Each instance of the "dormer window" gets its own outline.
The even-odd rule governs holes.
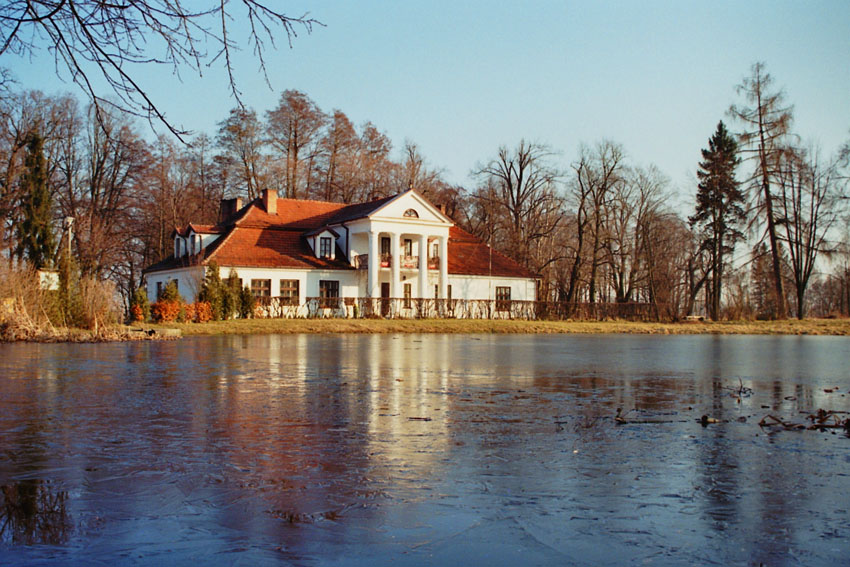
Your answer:
[[[332,237],[320,237],[320,245],[319,256],[323,258],[330,258],[332,255]]]
[[[403,214],[404,217],[413,218],[419,218],[419,216],[416,210],[412,208],[406,210]]]

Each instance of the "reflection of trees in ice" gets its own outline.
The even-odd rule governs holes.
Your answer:
[[[66,543],[73,528],[67,509],[68,491],[55,490],[49,483],[37,479],[21,481],[15,484],[0,486],[0,542],[29,545],[38,544],[56,545]]]

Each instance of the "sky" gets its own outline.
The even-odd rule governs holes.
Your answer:
[[[266,54],[270,89],[248,47],[235,58],[236,76],[245,103],[262,115],[276,106],[283,90],[296,89],[308,94],[324,111],[343,110],[356,125],[369,120],[390,137],[398,153],[407,139],[418,145],[430,168],[441,169],[447,182],[471,187],[476,183],[470,172],[495,157],[500,146],[515,147],[521,139],[546,144],[557,153],[552,163],[567,171],[581,147],[606,139],[622,144],[631,165],[657,165],[670,179],[676,200],[692,203],[700,154],[721,118],[735,132],[737,125],[726,113],[731,104],[744,102],[735,90],[755,62],[761,61],[794,106],[795,132],[830,155],[850,139],[850,4],[847,0],[716,2],[634,0],[621,2],[515,1],[362,1],[270,2],[294,16],[306,13],[325,24],[298,34],[289,48],[284,38]],[[221,67],[206,68],[200,79],[187,70],[177,79],[169,68],[146,67],[137,71],[142,83],[171,120],[187,129],[212,135],[234,105],[225,74]],[[58,80],[52,58],[45,52],[29,61],[4,55],[0,63],[11,70],[21,85],[48,93],[77,92],[74,84]],[[237,40],[244,22],[233,22]]]

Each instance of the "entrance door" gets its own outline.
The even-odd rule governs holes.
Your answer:
[[[388,316],[390,309],[390,283],[386,282],[381,283],[381,315],[385,317]]]

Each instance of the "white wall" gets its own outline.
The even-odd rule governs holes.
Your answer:
[[[452,299],[496,299],[495,293],[497,287],[507,286],[511,288],[511,301],[532,301],[536,299],[535,294],[536,285],[534,280],[522,278],[491,277],[485,276],[463,276],[449,274],[448,282],[452,287]]]
[[[202,266],[191,266],[193,267],[182,268],[146,274],[147,289],[148,300],[152,303],[156,301],[157,297],[157,283],[161,282],[163,290],[170,280],[178,280],[178,290],[183,300],[189,303],[194,302],[203,280],[204,271]]]
[[[276,297],[280,295],[280,280],[299,280],[299,293],[301,302],[308,297],[319,297],[319,280],[336,280],[340,282],[340,297],[359,297],[357,273],[353,270],[315,270],[293,269],[263,268],[238,268],[233,268],[238,277],[242,279],[242,285],[250,287],[252,279],[271,279],[271,296]],[[231,266],[220,266],[220,275],[223,281],[231,274]]]

